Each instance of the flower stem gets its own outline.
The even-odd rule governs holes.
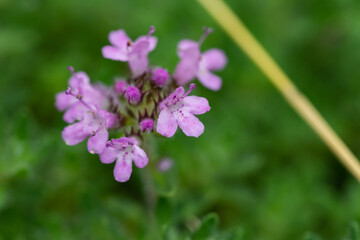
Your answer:
[[[150,166],[145,167],[147,168],[141,169],[140,174],[141,179],[143,187],[143,191],[145,199],[145,203],[147,212],[148,225],[148,230],[149,236],[152,236],[151,239],[160,239],[160,234],[158,230],[159,229],[158,224],[156,217],[155,210],[157,202],[158,197],[156,192],[152,176],[151,177]],[[153,147],[151,139],[149,139],[149,136],[145,136],[142,145],[143,149],[147,152],[149,156],[153,156]]]
[[[289,78],[282,70],[255,38],[241,21],[227,5],[223,0],[198,0],[200,3],[229,35],[233,40],[263,72],[281,93],[288,102],[298,113],[313,129],[327,145],[349,171],[353,174],[356,179],[360,182],[360,166],[359,162],[355,156],[333,130],[326,121],[311,103],[296,87]]]

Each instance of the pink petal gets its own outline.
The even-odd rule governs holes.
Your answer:
[[[177,52],[180,58],[182,58],[188,49],[199,49],[199,47],[198,42],[191,40],[185,39],[180,41],[177,47]]]
[[[59,111],[64,111],[66,109],[77,100],[73,97],[68,95],[64,92],[61,92],[56,95],[55,105],[56,107]]]
[[[149,42],[149,46],[148,51],[150,52],[154,50],[157,44],[158,39],[156,38],[158,37],[149,36],[151,37],[146,36],[142,36],[138,38],[135,42],[135,44],[136,44],[142,41],[147,41]]]
[[[198,73],[197,76],[200,82],[206,87],[212,90],[216,91],[220,89],[222,85],[222,81],[221,78],[214,74],[208,71],[202,71]]]
[[[117,30],[115,31],[111,31],[109,34],[109,42],[113,45],[115,46],[123,52],[126,52],[127,50],[127,46],[129,41],[131,41],[131,39],[129,38],[124,30]]]
[[[188,136],[199,137],[204,131],[204,126],[200,121],[200,120],[190,113],[185,111],[183,111],[182,114],[177,115],[177,121],[180,127],[186,136]]]
[[[156,128],[157,132],[164,136],[168,137],[172,137],[175,133],[177,129],[177,125],[178,125],[175,118],[174,117],[167,109],[165,109],[161,111],[157,122],[157,126]]]
[[[132,171],[132,161],[128,158],[121,158],[123,159],[118,159],[116,162],[114,170],[114,176],[116,180],[117,181],[121,182],[125,182],[128,181],[131,175]]]
[[[101,162],[107,164],[114,162],[117,158],[119,153],[119,150],[115,148],[111,147],[108,147],[99,155],[100,159]]]
[[[104,46],[102,49],[102,51],[103,57],[108,59],[120,61],[128,61],[128,58],[127,53],[120,49],[116,47],[110,46]]]
[[[98,132],[93,136],[91,135],[88,140],[87,145],[88,151],[93,154],[96,153],[96,154],[100,154],[104,151],[106,147],[106,143],[108,139],[109,135],[107,130],[106,129],[102,129],[102,130]]]
[[[133,160],[135,164],[138,168],[142,168],[146,166],[148,163],[148,158],[144,150],[139,147],[135,145],[133,148],[134,148],[134,152],[132,156],[133,156]]]
[[[90,83],[90,79],[88,75],[84,72],[80,71],[82,72],[77,72],[72,75],[69,80],[69,84],[71,88],[77,90],[81,88],[85,85],[89,85]]]
[[[211,70],[220,70],[224,68],[227,62],[227,58],[225,54],[222,50],[216,49],[211,49],[209,50],[208,50],[202,54],[202,61],[205,63],[203,63],[206,69]]]
[[[90,133],[86,127],[82,122],[78,122],[78,123],[73,124],[66,127],[64,129],[62,132],[62,137],[66,144],[69,145],[75,145],[85,140],[90,134]]]
[[[210,107],[207,99],[202,97],[194,96],[188,96],[183,99],[183,102],[185,105],[186,110],[195,115],[202,114],[210,110]]]
[[[87,110],[87,109],[80,101],[73,103],[63,116],[64,121],[68,123],[72,123],[77,120],[82,120],[84,117],[85,113]]]
[[[177,66],[175,70],[174,77],[178,85],[184,85],[191,81],[196,75],[196,74],[198,70],[198,61],[197,61],[194,59],[189,59],[183,58]]]
[[[107,129],[111,128],[116,127],[119,125],[118,122],[118,118],[116,114],[112,113],[106,112],[105,116],[106,126]]]
[[[197,72],[198,72],[199,66],[200,57],[201,55],[198,47],[196,46],[197,47],[188,48],[181,51],[181,60],[179,64],[177,66],[175,70],[174,76],[176,80],[179,85],[183,85],[189,82],[195,77]]]
[[[149,51],[149,42],[147,41],[143,41],[136,44],[133,49],[129,55],[129,63],[130,69],[131,69],[134,76],[135,77],[139,76],[144,73],[147,69],[148,64],[148,60],[147,55]]]
[[[106,101],[106,93],[103,94],[101,91],[95,88],[91,85],[89,84],[87,87],[86,85],[81,89],[83,96],[83,100],[88,103],[98,105],[96,104],[100,104],[100,106],[105,99]]]

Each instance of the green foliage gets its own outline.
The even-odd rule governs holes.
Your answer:
[[[196,238],[281,240],[296,239],[342,239],[348,222],[360,220],[360,187],[306,124],[299,118],[262,74],[194,0],[177,1],[107,0],[98,1],[48,0],[0,0],[0,225],[0,239],[160,239],[179,240]],[[218,92],[212,92],[199,85],[194,94],[206,97],[210,101],[211,112],[200,116],[206,128],[204,135],[197,139],[185,137],[180,131],[171,140],[155,136],[149,149],[150,163],[145,169],[135,169],[129,183],[116,183],[112,176],[113,166],[101,164],[98,157],[87,153],[85,143],[72,147],[66,146],[59,135],[66,124],[62,121],[62,115],[54,107],[54,95],[66,88],[69,73],[66,68],[70,65],[89,74],[93,82],[100,81],[111,85],[114,75],[123,76],[128,72],[126,65],[102,58],[100,48],[108,43],[107,36],[110,30],[122,28],[133,38],[148,31],[149,25],[155,25],[159,46],[149,55],[152,63],[173,70],[177,63],[176,44],[182,38],[199,39],[203,25],[214,27],[216,32],[210,35],[202,46],[203,50],[214,47],[223,48],[229,59],[229,65],[219,74],[223,79],[223,88]],[[359,20],[360,0],[334,0],[326,1],[294,0],[262,1],[248,0],[226,0],[285,71],[323,114],[328,121],[356,154],[360,154],[360,67],[360,24]],[[166,173],[157,171],[157,163],[164,157],[174,158],[174,167]],[[359,239],[359,226],[354,224],[344,239]]]
[[[218,222],[218,216],[215,214],[209,214],[203,219],[199,227],[196,231],[193,238],[195,240],[210,239],[211,237],[215,235],[215,230],[217,226]]]
[[[352,222],[349,228],[345,238],[343,239],[346,240],[360,240],[360,231],[359,224],[356,222]]]

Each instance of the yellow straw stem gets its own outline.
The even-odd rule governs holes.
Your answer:
[[[202,5],[210,14],[230,36],[235,42],[253,61],[264,73],[282,94],[288,102],[298,113],[315,131],[322,139],[345,166],[355,177],[360,183],[360,166],[358,160],[345,144],[332,129],[321,115],[306,97],[302,93],[298,91],[296,87],[285,73],[281,69],[260,44],[241,21],[227,5],[223,0],[198,0]]]

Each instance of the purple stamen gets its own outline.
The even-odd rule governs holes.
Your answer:
[[[68,69],[71,73],[71,75],[74,75],[74,67],[70,66],[68,66]]]
[[[186,97],[187,95],[191,93],[192,90],[196,89],[196,84],[195,83],[191,83],[189,86],[189,90],[181,97]]]
[[[110,140],[111,141],[107,141],[106,146],[107,147],[114,147],[114,145],[112,141]]]
[[[69,86],[65,92],[66,94],[74,97],[79,100],[82,100],[82,95],[80,94],[75,94],[73,93],[71,88]]]
[[[90,105],[82,100],[82,98],[78,98],[81,103],[87,108],[91,111],[94,112],[96,112],[96,109],[95,109]]]
[[[102,127],[96,130],[97,131],[92,131],[92,136],[94,136],[99,132],[105,128],[107,127],[102,125],[104,124],[101,123],[100,124]]]
[[[70,87],[68,87],[65,92],[67,95],[72,95],[72,92],[70,91],[72,91]]]
[[[154,26],[150,26],[150,29],[147,36],[150,37],[155,31],[155,27]]]
[[[73,93],[71,88],[69,86],[65,92],[66,94],[74,97],[80,101],[83,105],[92,111],[94,111],[94,108],[92,107],[87,103],[83,101],[83,96],[80,94],[75,94]]]
[[[200,39],[198,43],[200,44],[198,45],[201,45],[209,34],[213,32],[213,29],[208,27],[203,27],[204,31],[204,32]]]

